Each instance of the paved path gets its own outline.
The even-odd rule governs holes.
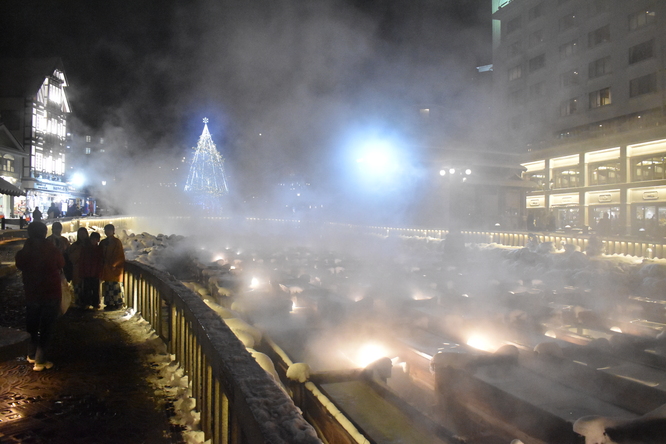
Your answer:
[[[146,358],[148,353],[155,353],[154,344],[130,334],[122,312],[114,312],[70,310],[59,322],[51,359],[55,364],[54,368],[40,372],[34,372],[23,356],[0,363],[0,443],[47,443],[51,444],[78,443],[139,443],[150,444],[183,442],[180,427],[170,424],[169,418],[173,415],[173,400],[150,385],[147,378],[157,372]],[[9,316],[0,316],[0,327],[15,327],[23,315],[20,308],[22,287],[17,273],[4,278],[0,286],[0,300],[8,304],[0,307],[0,312],[10,311]]]

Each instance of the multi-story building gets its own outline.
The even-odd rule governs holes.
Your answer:
[[[536,183],[539,188],[527,194],[526,203],[530,221],[554,229],[596,227],[604,215],[612,220],[606,234],[648,234],[660,237],[666,235],[666,120],[665,107],[666,1],[647,0],[493,0],[493,33],[494,93],[502,108],[497,127],[506,149],[525,154],[526,177]]]
[[[15,198],[25,196],[26,192],[20,189],[20,167],[27,158],[27,154],[21,145],[2,122],[3,117],[0,114],[0,217],[4,217],[8,218],[14,216]]]
[[[44,59],[3,59],[0,72],[0,114],[6,127],[20,144],[27,155],[20,165],[14,166],[21,170],[21,185],[27,194],[24,200],[17,199],[15,213],[30,212],[37,206],[46,214],[46,210],[53,202],[61,208],[76,193],[66,182],[66,153],[67,115],[71,111],[65,90],[67,82],[61,60],[56,58]]]

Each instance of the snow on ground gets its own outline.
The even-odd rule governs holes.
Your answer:
[[[204,434],[199,428],[200,415],[195,409],[195,400],[192,396],[187,376],[184,376],[182,367],[175,360],[175,356],[168,353],[164,343],[155,332],[150,324],[132,309],[128,309],[125,313],[111,312],[108,317],[119,324],[130,337],[133,343],[140,344],[146,365],[153,369],[153,373],[147,380],[153,386],[157,399],[169,399],[173,404],[174,415],[170,418],[171,422],[183,428],[182,436],[187,444],[204,444]]]

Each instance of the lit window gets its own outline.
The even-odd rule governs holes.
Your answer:
[[[91,142],[91,136],[85,136],[86,142]]]
[[[596,108],[612,104],[611,103],[611,92],[610,87],[608,87],[589,93],[589,108]]]
[[[91,154],[91,148],[87,147],[85,149],[85,154]]]
[[[662,180],[665,178],[666,164],[666,158],[662,155],[658,155],[653,157],[643,158],[632,160],[633,166],[634,181],[658,180]]]
[[[590,164],[588,170],[588,175],[589,185],[600,185],[618,183],[621,181],[620,166],[620,162],[617,160],[612,160],[610,161]]]

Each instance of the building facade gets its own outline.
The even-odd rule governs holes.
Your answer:
[[[537,188],[526,196],[526,207],[534,228],[553,229],[591,229],[608,234],[631,234],[663,237],[666,233],[666,123],[665,104],[666,2],[650,0],[509,0],[493,0],[493,21],[494,95],[503,110],[497,123],[509,150],[524,154],[525,177],[535,183]]]
[[[27,154],[21,145],[3,123],[0,124],[0,217],[9,218],[14,216],[15,202],[19,202],[19,199],[26,194],[21,188],[21,167],[27,160]],[[2,119],[0,114],[0,123]]]
[[[67,82],[61,60],[57,58],[46,59],[4,59],[0,73],[0,112],[3,122],[14,137],[22,146],[27,155],[15,169],[20,168],[21,187],[26,193],[25,199],[16,199],[13,211],[17,217],[38,207],[46,214],[46,209],[52,204],[65,209],[69,199],[78,194],[67,182],[66,160],[67,116],[70,112],[70,107],[66,92]]]

